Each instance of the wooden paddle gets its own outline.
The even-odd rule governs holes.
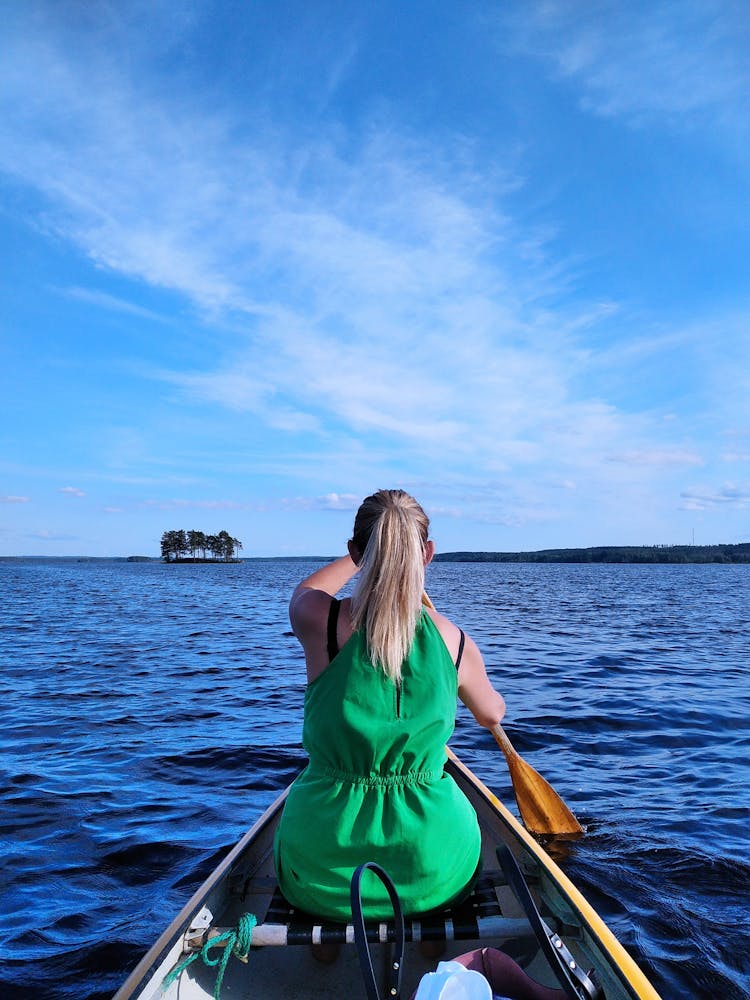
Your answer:
[[[548,836],[569,836],[582,835],[585,831],[568,807],[545,779],[530,765],[522,759],[510,742],[499,722],[490,729],[496,741],[504,753],[513,785],[515,797],[523,823],[531,833]]]
[[[520,815],[525,826],[533,834],[548,836],[574,836],[581,835],[585,832],[573,814],[553,788],[533,767],[523,760],[514,748],[501,725],[497,723],[491,729],[492,734],[505,755]],[[425,592],[422,599],[424,605],[434,610],[434,605]]]

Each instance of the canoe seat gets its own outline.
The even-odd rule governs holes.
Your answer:
[[[470,896],[451,908],[405,919],[405,936],[407,941],[453,941],[502,940],[533,937],[534,933],[526,918],[511,918],[503,915],[496,890],[496,886],[507,884],[503,872],[499,871],[484,871],[477,881]],[[354,943],[354,925],[327,921],[291,906],[276,886],[265,920],[253,930],[253,946]],[[394,940],[394,929],[392,921],[366,922],[367,938],[372,943],[385,943]]]

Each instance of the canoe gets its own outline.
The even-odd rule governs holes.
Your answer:
[[[278,891],[273,864],[273,838],[286,796],[286,790],[242,837],[134,969],[112,1000],[214,1000],[218,976],[222,1000],[241,997],[288,1000],[341,997],[354,998],[366,995],[352,926],[324,923],[290,910]],[[552,859],[498,799],[449,749],[445,767],[475,808],[481,826],[483,871],[472,897],[451,913],[407,920],[401,997],[410,998],[423,974],[434,969],[437,962],[481,948],[499,949],[537,983],[562,991],[564,980],[547,957],[551,945],[586,981],[595,983],[600,1000],[659,1000],[657,992],[609,928]],[[393,961],[393,928],[384,923],[367,926],[374,969],[387,968]],[[322,962],[311,944],[343,942],[333,962]],[[520,872],[531,901],[523,899],[507,869],[509,854],[511,867]],[[590,994],[573,982],[560,995],[588,1000]],[[423,941],[434,941],[431,958]],[[211,964],[203,962],[201,948]]]

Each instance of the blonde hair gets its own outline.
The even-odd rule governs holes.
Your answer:
[[[370,659],[396,683],[400,684],[402,663],[410,651],[422,605],[425,546],[428,539],[429,519],[418,502],[403,490],[380,490],[363,501],[356,515],[352,540],[361,557],[359,578],[352,600],[352,623],[355,630],[364,629]]]

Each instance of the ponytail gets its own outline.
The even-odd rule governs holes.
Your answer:
[[[428,538],[429,520],[419,504],[403,490],[381,490],[366,499],[357,513],[352,541],[361,555],[359,580],[352,600],[352,623],[355,630],[364,629],[370,660],[396,683],[400,684],[402,663],[410,651],[422,605],[425,545]]]

